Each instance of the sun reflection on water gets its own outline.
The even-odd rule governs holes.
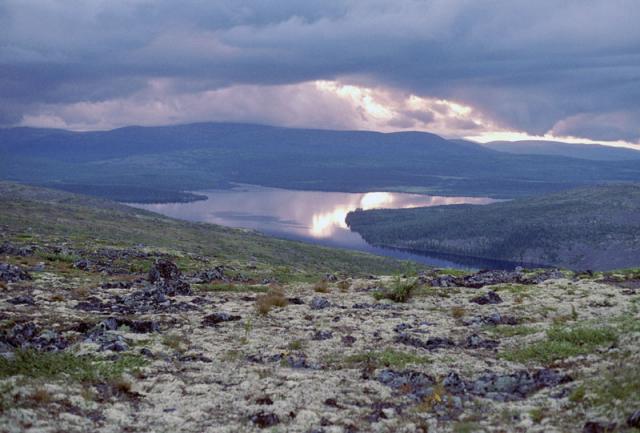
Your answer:
[[[338,229],[349,229],[345,221],[348,213],[359,208],[364,210],[384,208],[408,208],[430,206],[447,205],[469,203],[482,204],[488,201],[484,198],[456,197],[422,196],[414,196],[412,200],[408,199],[404,200],[396,200],[396,196],[392,193],[386,192],[369,192],[361,195],[359,199],[352,200],[347,204],[341,204],[337,206],[332,210],[327,212],[318,212],[313,214],[309,230],[309,234],[315,238],[327,238],[333,236]]]

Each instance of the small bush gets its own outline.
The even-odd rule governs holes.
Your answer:
[[[337,287],[343,292],[347,292],[349,289],[351,285],[351,282],[347,280],[343,280],[339,282],[338,281]]]
[[[403,303],[408,301],[412,297],[414,289],[416,288],[418,284],[416,279],[409,279],[403,281],[400,277],[396,277],[391,288],[378,291],[373,294],[374,298],[378,300],[387,299],[397,302]]]
[[[297,351],[303,349],[305,345],[303,341],[301,340],[294,340],[289,343],[288,348],[290,350]]]
[[[185,336],[177,334],[165,334],[162,339],[162,344],[172,349],[177,352],[182,352],[186,351],[190,343],[190,342]]]
[[[30,398],[34,403],[39,405],[42,404],[46,404],[51,402],[52,398],[51,394],[45,389],[43,388],[38,388],[31,394]]]
[[[284,294],[281,290],[271,290],[271,291],[263,295],[257,297],[255,306],[258,313],[262,315],[268,314],[273,308],[278,307],[284,307],[288,305],[288,301]]]
[[[537,424],[541,423],[543,419],[547,416],[547,412],[548,412],[546,408],[535,408],[529,411],[529,415],[532,421],[536,424]]]
[[[584,386],[582,385],[581,385],[577,387],[569,394],[569,400],[575,403],[580,402],[584,400],[586,394],[586,390]]]
[[[327,293],[331,290],[329,290],[329,286],[327,281],[323,279],[316,283],[313,288],[315,292],[323,293]]]
[[[459,319],[465,316],[466,312],[465,308],[461,306],[453,306],[451,309],[451,314],[453,318],[458,319]]]

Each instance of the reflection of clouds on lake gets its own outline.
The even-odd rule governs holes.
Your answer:
[[[394,193],[384,192],[372,192],[363,194],[347,194],[351,197],[345,197],[344,203],[337,204],[331,211],[314,213],[312,217],[309,233],[312,237],[319,238],[329,237],[333,235],[337,229],[348,229],[345,221],[348,213],[359,208],[365,210],[379,208],[389,208],[395,200]]]
[[[378,208],[389,207],[393,204],[394,200],[394,194],[387,192],[371,192],[363,195],[360,201],[360,206],[358,206],[364,210]]]
[[[209,199],[197,202],[142,205],[135,206],[176,218],[258,230],[269,234],[308,240],[320,240],[347,247],[353,247],[364,242],[357,233],[352,233],[348,228],[345,221],[347,213],[356,209],[395,208],[404,208],[466,203],[482,204],[494,201],[486,198],[445,197],[386,192],[350,193],[289,190],[243,185],[236,189],[226,190],[212,190],[203,192]]]
[[[382,192],[371,192],[363,194],[347,194],[354,197],[345,197],[346,203],[341,203],[337,205],[330,211],[314,213],[312,217],[309,233],[313,238],[325,238],[333,236],[340,229],[349,229],[345,221],[348,213],[359,208],[365,210],[391,208],[409,208],[469,203],[474,204],[485,204],[493,200],[485,198],[457,197],[429,196],[413,194]]]

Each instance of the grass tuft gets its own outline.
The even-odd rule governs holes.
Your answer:
[[[278,307],[284,307],[288,305],[288,301],[284,294],[281,290],[274,289],[266,294],[257,297],[255,306],[258,313],[262,315],[268,314],[273,308]]]
[[[373,295],[376,300],[387,299],[397,302],[403,303],[408,301],[412,296],[415,289],[418,285],[417,279],[410,279],[402,280],[399,276],[394,279],[392,287],[388,289],[384,289],[373,293]]]

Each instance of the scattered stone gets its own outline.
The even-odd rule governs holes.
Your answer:
[[[327,398],[324,402],[325,405],[328,406],[336,408],[341,408],[341,406],[337,403],[336,399],[332,398]]]
[[[357,339],[354,337],[350,335],[345,335],[347,336],[342,337],[341,341],[343,345],[349,347],[353,345]]]
[[[310,304],[310,308],[316,310],[329,308],[331,305],[329,301],[325,298],[315,296],[312,300]]]
[[[224,281],[229,280],[225,276],[223,266],[218,266],[214,268],[206,270],[200,272],[195,275],[195,282],[202,283],[210,283],[214,281]]]
[[[73,263],[73,267],[77,269],[87,271],[91,269],[92,267],[92,263],[90,260],[86,259],[81,259]]]
[[[327,340],[333,338],[333,334],[331,331],[325,330],[318,330],[316,331],[315,331],[312,337],[313,340],[321,341],[322,340]]]
[[[637,410],[628,417],[627,421],[626,421],[628,426],[634,428],[640,428],[640,410]]]
[[[17,266],[6,263],[0,263],[0,281],[9,282],[15,282],[25,280],[31,280],[32,278],[28,273]]]
[[[398,332],[399,333],[408,329],[412,328],[412,326],[406,323],[400,323],[393,328],[394,332]]]
[[[434,287],[460,287],[479,288],[490,285],[501,284],[537,284],[550,279],[564,278],[564,274],[560,270],[554,269],[547,270],[530,274],[525,273],[522,267],[513,271],[497,270],[483,270],[476,273],[460,277],[456,277],[449,275],[434,275],[424,274],[420,276],[420,281],[425,284],[428,284]]]
[[[0,332],[0,342],[14,349],[20,349],[25,350],[29,349],[39,351],[47,352],[64,350],[71,343],[56,332],[52,330],[41,330],[33,321],[14,325],[10,330]]]
[[[499,346],[499,342],[495,340],[488,339],[484,339],[476,334],[472,334],[466,338],[462,346],[469,349],[494,349]]]
[[[451,339],[439,337],[432,337],[424,341],[418,338],[411,336],[407,334],[401,334],[395,338],[395,342],[411,346],[425,349],[430,350],[438,350],[436,349],[455,347],[455,343]]]
[[[171,261],[164,259],[158,259],[151,268],[148,275],[148,281],[154,285],[160,293],[167,296],[184,295],[191,295],[192,293],[190,285],[182,279],[182,274],[176,265]]]
[[[512,316],[502,315],[497,312],[486,316],[476,316],[472,318],[463,321],[464,325],[468,326],[475,325],[489,325],[493,326],[502,325],[517,325],[520,321],[516,318]]]
[[[8,302],[15,305],[25,304],[23,305],[35,305],[35,301],[34,298],[30,295],[21,295],[14,298],[8,299],[7,302]]]
[[[139,351],[140,354],[146,357],[151,358],[155,358],[155,356],[153,352],[150,349],[146,348],[141,348]]]
[[[451,371],[441,383],[449,393],[464,398],[468,398],[470,394],[493,399],[499,401],[507,401],[520,400],[545,387],[551,387],[570,381],[570,377],[549,369],[542,369],[532,374],[526,371],[519,371],[509,374],[486,373],[475,380],[466,381],[460,377],[458,373]],[[422,401],[433,392],[433,388],[437,382],[433,377],[422,373],[409,370],[400,372],[388,369],[380,372],[377,378],[381,383],[398,390],[416,400]]]
[[[154,283],[163,281],[168,280],[175,280],[180,279],[181,273],[178,267],[172,262],[168,260],[162,259],[158,259],[150,269],[148,275],[148,282]]]
[[[596,421],[588,421],[583,425],[582,433],[611,433],[616,430],[617,424],[615,423],[608,423]]]
[[[256,400],[256,404],[263,405],[273,405],[273,400],[268,396],[264,396],[266,397],[257,398]]]
[[[261,428],[271,427],[280,423],[279,417],[273,413],[269,413],[261,411],[250,417],[251,422],[257,426]]]
[[[307,359],[306,355],[302,353],[297,354],[277,354],[268,356],[254,355],[248,355],[246,358],[247,361],[260,364],[267,362],[277,362],[283,367],[287,367],[297,369],[318,369],[320,366],[310,363]]]
[[[485,294],[473,298],[469,301],[475,303],[482,305],[491,304],[499,304],[503,302],[502,298],[494,291],[490,291]]]
[[[570,376],[558,372],[550,369],[542,369],[531,374],[527,371],[523,370],[508,374],[499,374],[489,373],[481,376],[471,383],[467,384],[468,391],[476,395],[483,396],[499,401],[506,401],[524,399],[529,395],[543,388],[555,386],[559,384],[566,383],[572,380]]]
[[[195,362],[212,363],[213,361],[211,358],[207,357],[204,354],[200,353],[198,354],[194,354],[184,355],[177,358],[181,362]]]
[[[241,320],[241,316],[237,315],[232,315],[228,313],[224,312],[218,312],[205,316],[202,321],[202,326],[214,326],[218,324],[223,322],[236,321]]]
[[[326,281],[330,282],[334,282],[338,281],[338,277],[334,274],[326,273],[323,279]]]
[[[377,380],[387,386],[400,391],[405,394],[418,401],[422,401],[426,397],[431,395],[436,384],[435,378],[422,372],[408,371],[399,372],[389,369],[384,369],[377,375]]]
[[[357,303],[352,305],[353,310],[354,309],[378,309],[382,310],[395,309],[398,308],[391,304],[383,303],[370,304],[368,303]]]
[[[22,246],[20,247],[8,242],[4,242],[0,247],[0,255],[26,256],[29,256],[34,254],[37,248],[37,247],[33,245],[27,246]]]

